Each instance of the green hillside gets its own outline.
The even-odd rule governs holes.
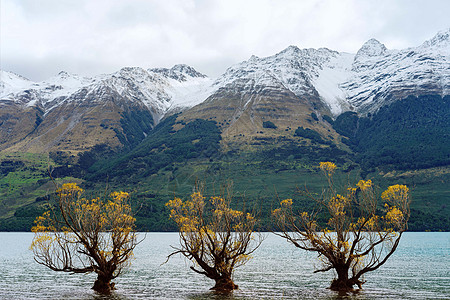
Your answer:
[[[409,186],[412,194],[410,230],[450,230],[450,138],[450,113],[449,97],[425,96],[407,98],[382,109],[375,115],[362,118],[352,113],[344,113],[335,120],[325,116],[323,122],[331,123],[352,151],[345,150],[341,145],[326,141],[315,131],[299,127],[290,138],[272,136],[266,137],[255,137],[253,147],[248,149],[227,147],[225,152],[222,146],[220,129],[214,121],[198,119],[190,121],[180,121],[177,115],[168,117],[152,130],[143,141],[135,147],[117,154],[103,144],[81,154],[77,158],[54,155],[47,156],[26,154],[3,154],[0,158],[0,230],[29,230],[35,217],[46,209],[55,187],[49,182],[48,165],[54,168],[53,176],[60,181],[76,181],[92,195],[104,193],[105,189],[131,191],[139,230],[162,231],[175,230],[164,204],[175,196],[188,197],[197,181],[205,185],[205,195],[220,194],[225,184],[233,181],[234,205],[240,208],[245,204],[246,209],[257,208],[262,218],[261,228],[265,230],[271,229],[270,211],[284,198],[292,198],[296,207],[300,209],[314,209],[312,202],[303,196],[301,191],[306,189],[318,195],[325,185],[324,178],[316,167],[320,161],[333,161],[338,165],[337,180],[343,188],[348,184],[354,184],[362,177],[371,179],[383,189],[392,184],[405,184]]]
[[[344,140],[356,154],[356,160],[365,170],[373,170],[374,168],[412,170],[450,165],[450,96],[442,97],[434,95],[416,97],[411,96],[403,100],[395,102],[389,106],[383,107],[373,116],[360,118],[354,113],[348,112],[339,116],[333,124],[336,131],[349,138]]]

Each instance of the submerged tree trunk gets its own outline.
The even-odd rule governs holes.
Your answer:
[[[349,268],[344,266],[341,267],[336,267],[335,269],[338,275],[337,279],[334,279],[331,284],[330,289],[336,291],[350,291],[354,290],[353,286],[357,285],[361,290],[363,282],[356,278],[355,277],[349,278],[348,277]]]
[[[340,291],[345,291],[353,289],[352,288],[351,284],[349,287],[348,276],[348,270],[349,269],[344,266],[336,266],[335,269],[337,273],[337,278],[332,281],[330,288],[331,290]]]
[[[112,277],[113,276],[103,276],[99,274],[96,281],[95,282],[93,287],[91,288],[95,291],[102,294],[110,294],[112,290],[116,289],[114,287],[115,283],[111,283]]]
[[[233,290],[238,289],[238,285],[234,284],[234,283],[231,278],[227,277],[222,278],[216,279],[216,283],[212,290],[224,292]]]

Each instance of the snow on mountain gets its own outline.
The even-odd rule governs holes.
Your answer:
[[[179,109],[192,107],[202,102],[210,96],[212,92],[212,86],[211,88],[212,80],[207,77],[197,77],[195,78],[190,78],[190,80],[183,81],[181,82],[173,79],[169,80],[169,85],[165,92],[169,95],[171,100],[170,105],[167,110]]]
[[[443,95],[450,94],[450,29],[441,32],[418,47],[401,50],[388,50],[386,46],[375,39],[368,40],[359,50],[356,54],[342,53],[323,48],[317,49],[301,49],[291,46],[275,55],[264,58],[253,56],[248,60],[231,67],[214,82],[213,86],[217,89],[226,87],[233,88],[233,83],[242,85],[243,80],[249,82],[242,90],[253,89],[257,86],[272,86],[280,85],[280,88],[287,88],[299,97],[313,95],[316,91],[320,98],[329,108],[334,116],[351,109],[363,113],[373,112],[392,101],[411,95],[417,95],[427,93],[435,93]]]
[[[79,75],[70,74],[62,70],[61,72],[47,80],[32,85],[29,89],[39,91],[39,97],[27,103],[28,106],[33,106],[40,102],[48,111],[48,107],[47,103],[55,99],[59,99],[66,98],[75,93],[79,90],[86,86],[90,85],[95,81],[91,78],[78,76]]]
[[[263,93],[268,89],[288,89],[298,97],[318,97],[330,110],[334,116],[351,109],[363,113],[372,112],[398,98],[426,93],[450,94],[450,29],[446,29],[418,47],[399,50],[390,50],[376,39],[371,39],[364,44],[356,54],[341,53],[324,48],[316,49],[300,49],[293,45],[272,56],[261,58],[253,56],[249,59],[231,67],[214,81],[187,65],[176,65],[170,69],[165,68],[145,69],[135,67],[124,68],[114,73],[88,78],[62,72],[46,81],[35,83],[13,73],[1,71],[0,90],[0,100],[8,100],[24,105],[42,107],[46,112],[66,101],[82,101],[84,96],[90,95],[89,101],[99,101],[113,91],[126,99],[144,104],[155,114],[155,120],[159,120],[168,112],[194,106],[201,103],[222,89],[234,89],[240,93]]]
[[[208,89],[211,80],[204,75],[185,65],[177,65],[170,69],[151,69],[147,70],[137,67],[126,67],[113,74],[98,76],[88,88],[90,90],[101,90],[106,87],[127,99],[140,102],[152,110],[155,120],[159,121],[168,111],[176,108],[180,109],[193,106],[204,100],[205,94],[209,94]]]
[[[153,69],[145,70],[141,68],[124,68],[113,74],[106,76],[93,86],[106,85],[118,92],[121,96],[140,101],[148,107],[154,109],[156,113],[154,116],[158,122],[169,110],[180,109],[193,106],[203,101],[210,93],[209,87],[211,80],[191,67],[184,65],[176,65],[171,69]]]
[[[179,64],[169,69],[162,68],[156,69],[150,69],[147,71],[161,75],[166,79],[165,88],[165,93],[170,101],[167,102],[168,106],[166,107],[166,111],[176,109],[186,108],[194,106],[205,100],[211,93],[212,87],[211,88],[212,80],[205,75],[197,71],[193,68],[184,64]]]
[[[364,43],[363,45],[358,51],[356,54],[355,60],[360,57],[374,57],[383,55],[387,50],[387,49],[384,44],[380,43],[379,41],[373,38]]]
[[[206,78],[207,76],[197,71],[193,68],[187,65],[183,64],[177,64],[170,69],[164,68],[159,68],[149,69],[149,71],[162,74],[164,77],[173,79],[179,81],[179,82],[189,80],[186,78],[190,77],[193,78],[197,77],[202,78]]]
[[[404,98],[409,95],[415,95],[435,93],[441,95],[450,95],[450,53],[449,30],[439,33],[430,40],[418,47],[401,50],[388,50],[381,44],[371,40],[363,46],[356,56],[348,79],[339,84],[340,88],[346,91],[348,103],[361,113],[373,112],[398,98]],[[364,56],[358,56],[362,52]]]
[[[291,46],[275,55],[264,58],[260,58],[253,56],[248,60],[231,67],[220,77],[212,85],[217,88],[232,87],[234,83],[239,83],[246,79],[249,83],[246,88],[270,86],[280,86],[280,88],[286,88],[290,90],[298,96],[314,93],[314,88],[311,81],[318,76],[322,66],[328,63],[334,58],[338,57],[339,53],[325,48],[317,49],[300,49],[295,46]]]
[[[355,55],[346,53],[341,53],[324,48],[316,49],[300,49],[295,46],[291,46],[275,55],[264,58],[260,58],[253,56],[248,60],[241,63],[230,68],[220,77],[215,81],[214,85],[216,88],[225,87],[231,88],[234,82],[238,83],[245,79],[253,83],[246,86],[252,89],[254,85],[259,86],[274,86],[278,85],[282,88],[287,88],[299,97],[315,95],[318,93],[320,98],[329,108],[334,115],[338,115],[343,111],[349,109],[349,105],[346,99],[348,94],[338,85],[350,77],[351,70]]]
[[[28,106],[41,106],[46,113],[65,102],[84,101],[88,98],[92,101],[99,101],[112,91],[129,100],[141,102],[155,113],[154,117],[158,120],[170,110],[190,107],[201,102],[211,93],[209,88],[211,80],[188,65],[176,65],[171,69],[151,69],[147,70],[137,67],[126,67],[112,74],[105,74],[89,78],[62,72],[47,80],[36,83],[9,72],[1,71],[0,99],[12,101]]]
[[[83,87],[90,85],[93,81],[92,79],[70,74],[66,72],[61,72],[57,75],[52,77],[47,80],[40,82],[33,82],[29,80],[10,72],[5,71],[1,71],[2,77],[0,83],[0,100],[7,100],[28,106],[40,105],[45,106],[46,103],[58,98],[64,98],[68,97]]]
[[[347,92],[339,86],[340,84],[348,79],[350,75],[354,58],[354,54],[345,53],[341,53],[333,58],[319,70],[317,75],[313,79],[313,84],[322,99],[328,106],[333,115],[338,115],[344,111],[349,110],[349,105],[347,101]]]
[[[441,31],[436,34],[433,38],[424,42],[420,47],[423,48],[434,48],[435,51],[440,52],[445,56],[449,57],[450,53],[450,28],[446,29],[448,30]]]
[[[0,70],[0,95],[2,99],[10,95],[27,88],[32,84],[32,82],[26,78],[11,72]]]

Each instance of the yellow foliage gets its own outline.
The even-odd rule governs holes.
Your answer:
[[[388,204],[385,204],[385,206],[387,210],[385,217],[386,221],[391,224],[396,225],[401,223],[403,219],[403,214],[401,210],[394,206],[391,207],[390,208]]]
[[[281,215],[281,208],[278,208],[272,211],[272,215],[275,217],[277,217]]]
[[[131,207],[126,201],[130,195],[125,192],[114,192],[109,195],[110,199],[105,202],[98,198],[88,199],[81,197],[83,189],[78,187],[76,183],[65,183],[56,191],[59,197],[59,207],[64,218],[59,220],[58,215],[54,215],[49,211],[44,212],[43,215],[36,218],[35,223],[31,230],[36,234],[32,244],[33,250],[38,257],[45,257],[46,264],[53,264],[53,256],[56,255],[55,259],[62,259],[57,256],[60,251],[67,252],[71,243],[79,243],[80,239],[84,239],[85,243],[92,238],[96,240],[99,253],[102,257],[111,258],[114,251],[125,251],[122,247],[126,248],[129,243],[134,244],[135,240],[134,229],[134,224],[136,220],[132,215]],[[111,232],[110,241],[98,237],[107,232]],[[132,255],[132,251],[127,254],[127,257]],[[59,248],[63,250],[56,250]]]
[[[125,267],[130,266],[130,260],[133,256],[133,251],[137,243],[137,238],[134,225],[136,220],[133,216],[131,207],[127,201],[129,194],[124,192],[114,192],[110,194],[108,200],[99,198],[87,199],[82,197],[83,190],[74,183],[65,183],[56,191],[59,198],[56,212],[48,211],[35,219],[35,226],[31,227],[35,235],[30,247],[34,254],[36,261],[52,270],[77,273],[95,272],[104,276],[107,280],[111,280],[119,275]]]
[[[288,207],[292,206],[293,202],[292,199],[284,199],[286,200],[282,200],[280,203],[282,207]]]
[[[64,183],[61,188],[57,189],[56,192],[60,197],[78,197],[83,191],[83,189],[79,187],[78,187],[76,183]]]
[[[117,202],[115,203],[120,203],[127,199],[128,199],[129,195],[127,192],[123,192],[122,191],[118,192],[114,192],[109,195]]]
[[[351,187],[347,188],[348,191],[350,196],[354,196],[356,194],[357,190],[357,188],[352,188]]]
[[[336,165],[334,163],[330,162],[320,162],[319,167],[322,171],[324,171],[326,175],[330,177],[334,172],[336,168]]]
[[[31,250],[36,249],[43,249],[44,251],[48,251],[54,241],[54,237],[52,235],[44,233],[41,233],[34,238],[30,247]]]
[[[372,187],[372,185],[373,185],[371,180],[370,179],[365,181],[364,180],[360,180],[357,184],[357,187],[359,187],[361,191],[364,191]]]
[[[183,201],[176,197],[165,204],[171,209],[170,218],[177,223],[180,234],[180,239],[182,247],[180,252],[191,259],[200,260],[211,268],[216,270],[219,274],[231,274],[234,267],[241,265],[251,259],[246,250],[252,240],[253,227],[256,222],[255,217],[250,213],[245,213],[241,211],[232,209],[228,200],[223,197],[213,197],[209,198],[209,202],[210,212],[205,211],[205,203],[204,198],[201,193],[196,192],[191,195],[189,200]]]
[[[169,200],[165,205],[169,207],[181,207],[182,205],[182,200],[180,198],[176,197],[172,200]]]
[[[370,218],[369,218],[365,225],[366,229],[370,231],[375,231],[377,230],[376,226],[379,218],[379,216],[374,215]]]
[[[328,204],[328,206],[330,213],[334,216],[341,216],[345,215],[345,208],[348,204],[350,200],[346,197],[339,194],[335,195],[337,196],[331,198]]]
[[[35,233],[42,232],[52,232],[56,230],[56,229],[53,224],[52,220],[50,216],[50,211],[45,211],[42,216],[38,216],[34,222],[35,224],[31,229],[31,231]]]
[[[381,196],[384,201],[392,203],[401,202],[407,201],[409,193],[409,189],[405,185],[401,185],[397,184],[397,185],[390,186],[383,192]]]
[[[384,263],[389,251],[395,251],[402,232],[406,230],[409,213],[408,188],[403,185],[392,185],[380,197],[389,204],[385,204],[386,210],[386,215],[380,215],[378,196],[371,180],[360,180],[355,187],[346,188],[346,194],[339,194],[335,186],[332,176],[337,166],[330,162],[321,162],[319,167],[324,172],[328,182],[328,189],[324,189],[321,197],[317,199],[315,194],[305,191],[305,195],[321,206],[327,208],[330,215],[326,228],[320,227],[316,220],[317,215],[304,212],[296,215],[292,209],[288,209],[292,203],[290,199],[283,200],[278,208],[272,211],[274,220],[277,224],[281,236],[292,242],[295,246],[308,251],[315,251],[319,254],[319,258],[323,263],[322,270],[350,268],[354,276],[360,277],[363,272],[369,272],[373,266],[378,266]]]

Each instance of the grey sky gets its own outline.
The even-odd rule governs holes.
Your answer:
[[[257,0],[251,1],[235,0],[22,0],[0,0],[0,47],[1,69],[14,72],[36,81],[44,80],[62,70],[86,76],[113,72],[125,66],[156,67],[170,67],[178,63],[185,63],[212,77],[220,75],[231,65],[247,59],[253,54],[262,57],[272,55],[291,45],[306,48],[326,47],[334,50],[355,53],[369,38],[375,38],[391,49],[400,49],[419,45],[440,31],[450,27],[448,16],[450,1],[446,0],[328,0]]]

